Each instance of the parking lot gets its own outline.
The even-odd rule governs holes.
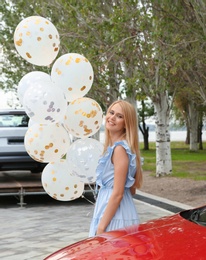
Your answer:
[[[30,193],[24,193],[24,205],[19,205],[19,196],[9,194],[0,197],[0,222],[1,226],[0,255],[0,259],[9,260],[28,260],[32,259],[36,260],[40,260],[55,251],[67,245],[88,237],[88,232],[93,210],[93,206],[94,200],[92,195],[87,193],[85,196],[75,200],[66,202],[56,201],[46,194],[41,192],[34,195]],[[172,212],[139,199],[134,199],[140,218],[140,222],[143,222],[164,216],[173,214]],[[32,174],[33,178],[33,184],[39,183],[37,176]],[[18,183],[21,178],[19,177],[16,182]],[[25,179],[28,181],[28,174]],[[147,198],[151,197],[149,194]]]

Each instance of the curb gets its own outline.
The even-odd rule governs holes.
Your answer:
[[[143,192],[142,192],[138,190],[137,192],[138,193],[134,195],[133,198],[138,200],[155,206],[166,210],[175,213],[177,213],[183,210],[187,210],[193,208],[193,206],[192,206],[167,199],[154,195]]]

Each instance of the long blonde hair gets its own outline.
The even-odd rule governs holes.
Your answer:
[[[140,188],[142,184],[143,180],[140,152],[139,146],[138,125],[137,115],[136,110],[133,105],[126,101],[122,100],[118,100],[114,102],[109,106],[108,111],[110,111],[113,105],[118,104],[121,106],[123,112],[125,123],[125,131],[122,137],[122,138],[126,140],[132,152],[132,153],[136,154],[137,172],[136,170],[135,179],[135,186],[136,188]],[[104,153],[107,149],[107,147],[112,145],[112,142],[109,133],[109,132],[105,127],[105,134]]]

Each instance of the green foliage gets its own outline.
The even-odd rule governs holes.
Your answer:
[[[182,90],[190,96],[200,98],[200,82],[205,78],[206,50],[205,44],[206,34],[203,33],[205,28],[194,15],[202,12],[200,6],[194,1],[189,5],[184,1],[162,0],[144,0],[140,6],[139,1],[133,0],[110,1],[106,0],[102,1],[90,0],[81,1],[71,0],[52,0],[48,1],[38,0],[23,1],[5,0],[0,7],[1,23],[1,41],[4,57],[2,69],[2,77],[0,81],[0,88],[9,89],[14,89],[23,75],[34,70],[41,70],[49,73],[51,68],[40,67],[29,64],[20,57],[15,49],[13,41],[13,34],[16,27],[21,20],[32,15],[38,15],[50,19],[60,33],[61,45],[58,57],[69,52],[77,52],[87,57],[93,66],[95,78],[93,86],[88,95],[94,98],[106,108],[109,103],[120,96],[120,84],[122,84],[122,93],[135,98],[141,93],[152,98],[158,93],[167,89],[172,94]],[[193,87],[189,87],[188,74]],[[157,81],[157,68],[159,68],[159,73]]]
[[[15,49],[13,41],[13,34],[18,23],[23,19],[32,15],[38,15],[49,19],[55,25],[59,32],[61,40],[61,48],[58,57],[69,52],[76,52],[82,54],[87,57],[93,66],[95,74],[94,86],[88,94],[88,96],[95,98],[103,107],[107,107],[107,99],[111,100],[115,99],[120,95],[119,91],[119,87],[123,77],[124,77],[120,62],[124,61],[130,64],[131,56],[134,62],[135,57],[131,52],[128,57],[128,47],[131,51],[132,41],[135,37],[131,31],[134,26],[130,24],[139,11],[137,8],[133,8],[136,1],[122,1],[113,5],[111,1],[73,1],[57,0],[45,1],[39,0],[33,1],[5,1],[0,10],[2,15],[3,24],[2,31],[3,52],[5,57],[3,69],[2,71],[5,76],[1,83],[1,88],[7,89],[16,86],[23,75],[33,70],[41,70],[49,72],[50,68],[39,67],[29,64],[20,57]],[[128,88],[134,87],[134,80],[131,79],[133,83]],[[128,69],[132,70],[129,64]]]
[[[189,151],[187,145],[183,142],[171,142],[171,150],[172,158],[173,172],[171,176],[171,177],[186,178],[190,178],[196,180],[206,180],[205,163],[206,154],[206,150],[198,150],[200,151],[194,153]],[[155,175],[156,167],[156,156],[155,143],[150,143],[150,150],[141,150],[141,156],[145,158],[144,159],[143,171],[151,171],[153,175],[154,173]],[[203,144],[206,145],[206,143]]]

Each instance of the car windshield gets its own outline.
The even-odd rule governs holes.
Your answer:
[[[205,226],[206,228],[206,206],[202,207],[198,209],[191,210],[183,212],[182,213],[181,215],[186,219],[190,220],[190,221],[202,226]]]
[[[0,117],[0,127],[27,127],[28,125],[28,123],[29,119],[27,115],[23,114],[1,114]]]

